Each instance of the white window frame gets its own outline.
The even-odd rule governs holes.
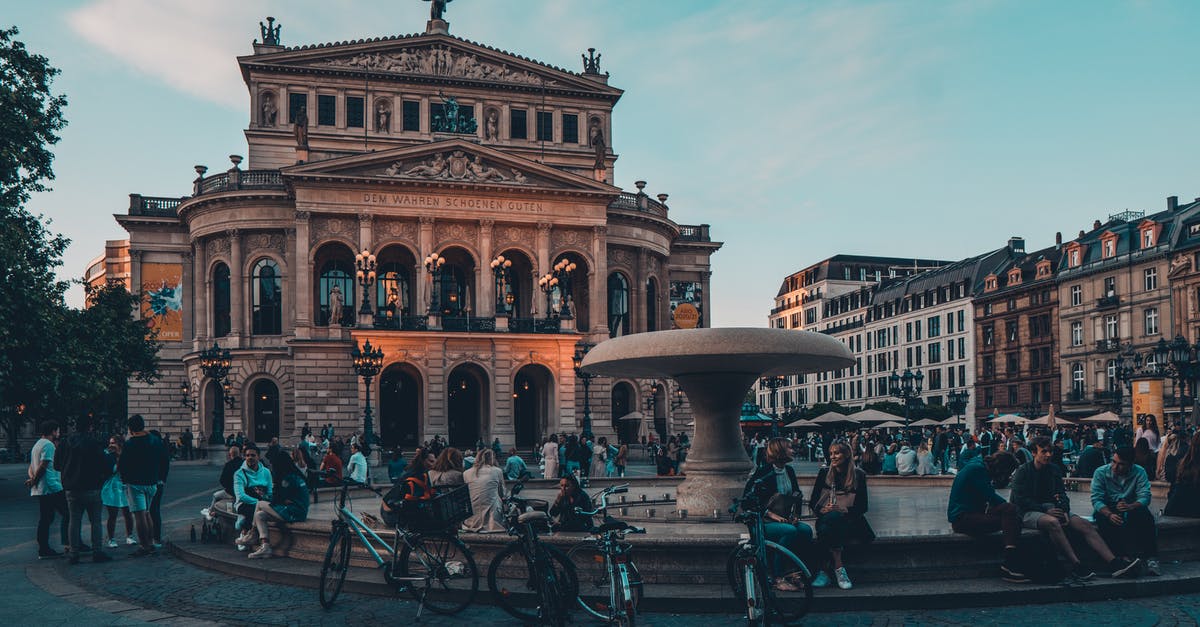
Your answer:
[[[1083,325],[1081,321],[1076,321],[1071,323],[1071,346],[1083,346]]]

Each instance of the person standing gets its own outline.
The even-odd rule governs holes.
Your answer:
[[[129,436],[118,464],[118,470],[126,487],[129,508],[134,519],[140,547],[131,555],[135,557],[156,555],[153,543],[154,528],[149,509],[155,495],[160,478],[162,459],[166,454],[162,441],[145,431],[144,418],[139,414],[134,414],[128,420]]]
[[[558,477],[559,473],[559,449],[557,441],[553,436],[549,436],[542,449],[544,465],[544,479],[550,479]]]
[[[117,471],[117,465],[123,446],[123,440],[120,435],[114,435],[110,437],[107,450],[108,478],[101,489],[101,502],[107,510],[107,535],[109,548],[118,548],[118,543],[115,536],[117,518],[119,514],[124,520],[126,536],[125,540],[126,544],[132,545],[136,544],[133,519],[128,507],[126,491]]]
[[[77,421],[78,431],[67,438],[54,462],[55,470],[60,472],[70,515],[69,534],[71,550],[69,560],[71,564],[77,564],[84,549],[81,536],[82,517],[86,511],[91,529],[92,562],[100,563],[112,560],[101,549],[103,538],[102,506],[100,489],[112,471],[112,466],[103,449],[101,443],[94,435],[91,419],[85,416]]]
[[[521,480],[528,474],[528,470],[525,461],[519,456],[515,447],[510,449],[509,456],[505,462],[504,475],[506,479],[516,481]]]
[[[189,427],[186,427],[180,438],[182,446],[182,460],[189,461],[193,459],[193,435]]]
[[[69,512],[59,472],[54,469],[55,443],[59,436],[59,427],[57,422],[51,420],[43,423],[40,430],[41,437],[31,450],[28,474],[25,485],[30,488],[30,495],[38,499],[39,507],[39,518],[36,535],[39,549],[39,560],[60,557],[61,553],[51,548],[49,544],[49,531],[56,513],[61,517],[61,542],[64,547],[70,547],[68,532]]]
[[[155,494],[151,502],[149,510],[153,526],[152,538],[155,549],[162,548],[163,544],[162,538],[163,534],[162,526],[161,505],[165,487],[165,482],[169,473],[171,456],[164,446],[158,469],[159,473]],[[162,439],[158,431],[151,431],[151,437]]]

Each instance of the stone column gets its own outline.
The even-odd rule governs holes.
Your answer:
[[[607,302],[606,281],[608,273],[606,243],[606,227],[602,225],[593,226],[592,247],[592,254],[595,266],[590,276],[589,313],[589,321],[591,328],[581,331],[606,335],[605,306]]]
[[[134,295],[140,298],[142,293],[141,266],[143,251],[130,248],[129,253],[131,259],[130,268],[130,282],[129,291]],[[141,314],[140,308],[135,308],[131,315],[136,319],[141,319]]]
[[[193,342],[197,335],[195,328],[195,304],[198,300],[194,294],[189,302],[186,296],[187,286],[196,284],[197,276],[194,269],[194,258],[190,249],[181,253],[182,268],[180,280],[184,290],[183,310],[181,317],[182,328],[181,337],[181,347]]]
[[[297,210],[295,214],[295,236],[291,250],[294,281],[295,307],[295,335],[300,338],[307,338],[311,336],[312,322],[312,302],[313,292],[311,282],[310,241],[310,212]]]
[[[701,281],[703,290],[702,301],[703,309],[701,319],[702,324],[700,326],[704,328],[711,328],[711,311],[710,288],[710,283],[711,271],[701,271]]]
[[[425,315],[428,311],[431,302],[432,286],[431,276],[424,267],[424,260],[430,253],[434,252],[434,218],[429,216],[420,216],[418,239],[418,252],[417,267],[413,275],[420,278],[414,280],[416,290],[417,300],[414,309],[416,315]],[[427,97],[422,99],[427,102]]]
[[[535,317],[540,314],[545,314],[546,300],[545,294],[539,288],[538,281],[540,277],[550,271],[551,267],[550,235],[552,226],[550,223],[538,223],[537,227],[536,250],[537,257],[533,280],[534,303],[533,312]]]
[[[495,306],[496,294],[495,276],[490,264],[495,255],[493,251],[493,241],[494,219],[481,219],[479,235],[480,259],[477,282],[478,286],[476,308],[478,317],[490,317],[497,314]]]
[[[209,296],[211,292],[209,288],[207,269],[207,252],[204,241],[195,237],[192,241],[193,259],[193,294],[191,300],[191,307],[194,312],[193,318],[194,324],[194,338],[193,347],[195,351],[202,348],[205,340],[211,336],[208,313],[210,307]]]
[[[631,282],[630,316],[631,320],[631,331],[635,333],[646,332],[648,328],[647,308],[646,304],[648,296],[646,289],[646,272],[647,254],[644,248],[637,249],[635,266],[632,273]]]
[[[426,136],[430,135],[431,131],[430,98],[427,96],[421,96],[420,101],[420,132]]]
[[[282,284],[282,303],[283,309],[282,330],[284,335],[295,335],[297,316],[297,296],[301,290],[297,286],[298,277],[297,272],[299,265],[295,257],[296,243],[296,228],[284,228],[284,243],[282,253],[287,268]]]
[[[245,300],[246,274],[243,261],[241,241],[238,229],[231,229],[226,232],[230,242],[230,286],[231,330],[230,335],[240,347],[241,339],[244,333],[246,313],[244,305]]]

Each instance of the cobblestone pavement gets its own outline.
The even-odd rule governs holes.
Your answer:
[[[320,609],[315,590],[234,578],[198,568],[166,555],[141,559],[125,558],[126,548],[118,551],[114,562],[98,565],[86,562],[72,567],[62,560],[39,561],[34,558],[33,527],[36,521],[36,506],[19,485],[18,474],[0,467],[0,511],[4,511],[0,555],[0,625],[115,625],[158,624],[369,625],[411,622],[417,610],[412,601],[345,593],[331,612]],[[1039,621],[1068,625],[1200,625],[1200,593],[1176,596],[1116,601],[1024,606],[1016,594],[1005,608],[870,612],[811,615],[805,625],[1012,625]],[[177,521],[189,519],[200,506],[215,469],[209,467],[180,465],[172,471],[172,497],[163,517]],[[695,627],[739,624],[738,615],[684,615],[663,613],[642,616],[642,625]],[[423,622],[436,625],[516,625],[495,607],[478,605],[451,619],[427,615]],[[579,617],[576,624],[589,624]]]

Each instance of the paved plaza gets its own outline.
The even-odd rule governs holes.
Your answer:
[[[24,466],[0,466],[0,511],[4,511],[4,540],[0,547],[0,568],[4,574],[0,588],[0,620],[9,625],[44,624],[101,625],[162,624],[364,625],[389,624],[410,620],[417,611],[411,600],[346,593],[331,612],[320,609],[314,590],[233,577],[199,568],[167,555],[145,559],[129,559],[120,548],[113,563],[97,565],[88,562],[72,567],[63,560],[39,561],[35,559],[34,527],[37,507],[21,484]],[[812,615],[804,624],[823,625],[996,625],[1029,623],[1036,614],[1063,625],[1200,625],[1200,593],[1116,601],[1023,606],[1016,587],[992,608],[918,611],[854,612]],[[210,494],[218,468],[194,464],[177,464],[172,468],[163,517],[172,528],[186,529]],[[872,520],[884,529],[892,518],[904,517],[911,525],[937,525],[946,498],[939,489],[920,494],[899,493],[872,502]],[[737,625],[736,614],[645,614],[643,625]],[[427,618],[427,624],[511,625],[516,623],[492,606],[479,604],[453,619]]]

